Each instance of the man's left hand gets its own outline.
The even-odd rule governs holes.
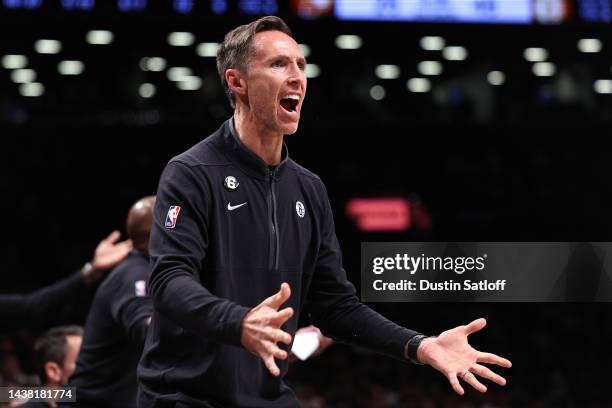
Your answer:
[[[485,327],[486,321],[483,317],[466,325],[457,327],[442,333],[438,336],[424,339],[418,347],[417,357],[420,362],[431,366],[446,376],[454,390],[460,395],[464,395],[464,390],[459,381],[459,377],[480,392],[486,392],[487,388],[478,380],[477,376],[488,379],[502,386],[506,384],[505,379],[480,363],[494,364],[508,368],[512,365],[510,361],[494,354],[477,351],[468,343],[467,336]]]

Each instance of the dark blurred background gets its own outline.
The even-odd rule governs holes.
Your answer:
[[[358,288],[361,241],[611,241],[612,149],[606,139],[612,135],[612,0],[544,0],[334,1],[217,0],[187,1],[2,0],[0,7],[0,185],[4,235],[0,249],[1,292],[27,292],[65,277],[91,258],[95,245],[113,229],[123,229],[127,208],[139,198],[155,192],[159,176],[167,161],[211,133],[232,114],[217,77],[214,55],[227,30],[266,14],[278,14],[289,23],[308,60],[308,92],[298,133],[286,138],[291,158],[320,175],[329,191],[347,272]],[[371,306],[402,325],[433,334],[483,315],[490,325],[472,339],[476,346],[511,358],[515,367],[506,371],[509,384],[481,396],[472,391],[459,399],[438,373],[337,345],[316,360],[293,364],[289,379],[306,406],[319,407],[510,407],[612,407],[609,385],[611,378],[612,305],[607,303],[511,304],[372,304]],[[0,333],[1,375],[32,370],[28,350],[36,331]],[[400,199],[400,207],[384,207],[384,227],[363,228],[363,216],[380,222],[382,199]],[[356,212],[352,199],[367,204]]]

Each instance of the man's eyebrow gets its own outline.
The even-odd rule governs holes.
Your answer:
[[[292,57],[286,54],[277,54],[266,59],[266,61],[273,61],[279,59],[291,60],[293,58]],[[305,64],[307,63],[306,58],[302,57],[298,57],[297,60],[299,62]]]

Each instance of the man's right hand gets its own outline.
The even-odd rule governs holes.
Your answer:
[[[290,345],[292,341],[292,336],[279,328],[289,319],[293,316],[294,312],[291,307],[286,308],[279,311],[280,306],[289,299],[291,292],[289,285],[282,282],[279,292],[271,296],[255,307],[248,312],[242,322],[241,333],[241,343],[247,350],[261,358],[272,375],[276,376],[280,376],[280,370],[276,364],[274,358],[284,360],[288,357],[288,353],[278,347],[277,343],[280,342]]]
[[[121,236],[120,232],[115,230],[99,243],[95,250],[94,257],[82,270],[83,278],[87,286],[89,286],[101,280],[105,273],[110,269],[114,267],[125,259],[133,248],[133,242],[129,239],[124,241],[118,242]]]

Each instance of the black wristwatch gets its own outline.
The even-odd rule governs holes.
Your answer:
[[[415,364],[420,365],[424,365],[418,360],[418,356],[417,352],[420,345],[423,340],[429,336],[424,335],[420,334],[416,335],[409,340],[406,347],[406,352],[408,360]]]

